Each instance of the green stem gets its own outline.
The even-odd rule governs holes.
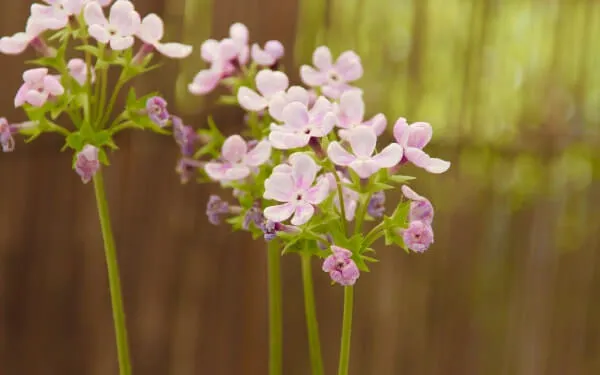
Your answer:
[[[305,313],[309,346],[310,361],[313,375],[323,375],[324,373],[319,334],[318,320],[317,319],[311,267],[311,254],[304,252],[301,254],[302,266],[302,272],[304,292]]]
[[[384,222],[381,222],[370,231],[365,237],[363,243],[364,241],[365,246],[369,246],[379,238],[386,233],[384,232],[385,226]]]
[[[108,206],[104,189],[104,185],[102,173],[102,169],[99,169],[94,176],[94,187],[97,206],[101,227],[103,239],[107,266],[113,316],[116,339],[120,375],[131,375],[131,368],[124,309],[120,281],[117,256],[111,226]]]
[[[357,212],[355,225],[354,232],[355,235],[359,233],[362,229],[362,225],[364,220],[370,199],[371,199],[372,193],[368,193],[365,200],[364,200],[360,206],[359,211]]]
[[[124,70],[120,76],[118,81],[115,86],[111,97],[108,105],[105,111],[99,116],[100,120],[98,123],[98,129],[103,129],[104,124],[108,121],[112,112],[120,91],[124,85],[128,81],[124,77]]]
[[[343,191],[343,186],[340,178],[335,167],[332,163],[331,169],[337,184],[338,197],[340,205],[341,216],[342,216],[341,220],[343,232],[346,233],[346,218],[344,198]]]
[[[351,341],[351,333],[353,310],[353,286],[346,286],[344,289],[344,299],[343,322],[342,329],[340,353],[338,371],[338,375],[348,375],[349,366]]]
[[[268,254],[267,254],[269,310],[269,375],[282,375],[282,349],[283,345],[282,326],[282,301],[281,274],[280,270],[281,266],[280,251],[277,240],[268,241]]]

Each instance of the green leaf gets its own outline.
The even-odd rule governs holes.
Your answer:
[[[108,166],[110,165],[107,155],[104,149],[103,148],[99,148],[98,151],[98,159],[103,165]]]
[[[392,175],[388,177],[389,180],[395,183],[402,184],[415,179],[416,178],[411,176],[397,175]]]
[[[90,45],[81,45],[74,48],[77,50],[88,53],[98,58],[101,57],[101,53],[100,48]]]
[[[84,138],[81,134],[80,132],[73,132],[66,137],[66,144],[71,148],[78,152],[82,150],[84,145]]]

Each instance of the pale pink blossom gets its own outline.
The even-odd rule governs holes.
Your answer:
[[[333,281],[343,286],[350,286],[355,284],[360,275],[360,272],[356,264],[352,259],[352,252],[347,249],[333,245],[331,247],[332,251],[332,255],[328,256],[323,262],[322,269],[324,272],[328,272]]]
[[[283,111],[288,104],[294,102],[299,102],[307,106],[309,105],[310,99],[310,95],[308,91],[304,88],[300,86],[290,86],[285,92],[281,92],[273,95],[269,101],[268,109],[269,113],[275,120],[279,121],[283,121]]]
[[[434,215],[434,209],[432,205],[428,199],[418,194],[407,185],[403,185],[401,188],[403,194],[407,199],[411,200],[410,211],[409,209],[408,220],[411,221],[422,221],[427,224],[431,225]]]
[[[330,194],[328,179],[320,179],[313,185],[315,181],[317,172],[319,168],[314,160],[308,155],[304,153],[298,153],[290,157],[291,166],[285,166],[278,170],[274,170],[270,177],[265,182],[265,191],[263,195],[265,199],[274,200],[284,204],[267,207],[264,211],[264,217],[275,222],[282,222],[288,219],[293,215],[291,220],[291,224],[296,225],[302,225],[309,221],[315,211],[314,205],[321,203]]]
[[[405,246],[409,249],[416,252],[423,252],[427,250],[434,241],[434,234],[432,229],[430,225],[422,221],[417,220],[410,222],[408,229],[402,230],[402,235]]]
[[[256,43],[252,45],[251,50],[251,55],[252,59],[256,64],[260,66],[271,67],[275,65],[284,55],[284,47],[282,43],[276,40],[272,40],[265,43],[264,48],[262,48]]]
[[[15,107],[19,107],[26,103],[28,103],[33,106],[40,107],[44,105],[48,99],[64,94],[64,89],[59,80],[61,76],[48,75],[48,68],[37,68],[28,70],[23,73],[23,78],[24,82],[18,91],[15,97],[14,102]]]
[[[89,27],[88,31],[92,37],[100,43],[104,44],[108,43],[113,50],[121,51],[131,47],[134,43],[134,36],[139,30],[141,23],[140,16],[135,10],[134,6],[130,1],[122,0],[118,0],[111,6],[110,13],[108,20],[104,14],[101,5],[96,2],[91,2],[86,5],[84,11],[84,18]]]
[[[222,79],[232,75],[237,69],[232,61],[238,58],[238,48],[232,39],[228,38],[221,41],[212,40],[212,39],[205,41],[201,47],[201,54],[203,59],[211,64],[210,67],[199,72],[188,86],[188,90],[193,94],[198,95],[202,95],[210,92],[216,88]]]
[[[312,59],[313,64],[316,68],[306,65],[302,66],[300,72],[301,77],[304,83],[312,87],[320,87],[324,95],[337,100],[344,91],[353,88],[348,83],[355,81],[362,77],[363,73],[363,69],[360,57],[354,51],[347,51],[342,53],[334,63],[329,48],[321,46],[314,51]]]
[[[439,174],[447,171],[452,166],[450,162],[440,159],[431,157],[426,153],[422,149],[428,144],[432,137],[432,128],[430,124],[423,122],[419,122],[408,125],[406,119],[400,117],[394,126],[393,132],[396,140],[404,149],[404,159],[429,172]]]
[[[97,147],[88,144],[77,154],[76,159],[75,166],[75,170],[81,178],[83,183],[88,183],[93,177],[96,173],[100,167],[100,163],[98,158],[99,150]]]
[[[350,131],[348,138],[353,153],[348,152],[339,142],[335,141],[330,144],[327,151],[329,158],[336,164],[342,166],[348,166],[358,174],[360,178],[366,179],[378,171],[383,168],[389,168],[397,164],[402,158],[403,151],[400,145],[393,143],[384,148],[379,154],[373,156],[375,149],[377,140],[377,136],[375,132],[371,127],[364,126],[360,126]]]
[[[86,64],[84,60],[77,58],[69,60],[67,67],[70,75],[82,86],[86,83],[87,77],[87,68]],[[95,73],[93,69],[91,70],[90,77],[92,82],[96,81],[95,80]]]
[[[227,138],[222,147],[222,151],[221,160],[209,162],[205,165],[205,170],[208,176],[213,180],[226,182],[244,179],[251,174],[253,168],[257,167],[265,163],[269,159],[271,152],[271,147],[268,141],[263,140],[250,150],[246,142],[240,135],[234,135]]]
[[[161,18],[155,14],[149,14],[141,21],[141,25],[136,35],[146,44],[151,46],[159,52],[167,57],[180,59],[189,56],[192,51],[192,47],[188,45],[177,43],[160,43],[164,35],[164,24]]]
[[[244,86],[239,88],[237,95],[238,101],[241,107],[249,111],[258,112],[267,108],[274,97],[285,92],[289,85],[289,80],[286,74],[282,72],[265,69],[257,73],[255,80],[258,92]]]
[[[39,36],[45,31],[49,29],[47,20],[40,18],[36,18],[30,17],[27,22],[25,32],[18,32],[11,36],[5,36],[0,39],[0,53],[13,55],[20,54],[30,45],[43,55],[47,55],[50,49],[48,48],[46,44]]]
[[[278,149],[290,149],[303,147],[309,144],[310,139],[314,137],[318,138],[323,137],[330,133],[334,126],[336,121],[335,115],[332,112],[332,105],[326,98],[320,97],[312,108],[309,110],[305,103],[295,102],[290,103],[283,109],[282,114],[283,125],[278,125],[272,124],[269,139],[274,147]]]
[[[362,90],[357,89],[353,89],[344,92],[340,97],[339,103],[334,103],[334,111],[337,116],[337,125],[340,129],[339,134],[342,139],[347,139],[350,130],[362,125],[372,127],[377,136],[381,135],[384,131],[387,125],[387,121],[384,115],[380,113],[376,115],[368,121],[364,121],[365,107]]]

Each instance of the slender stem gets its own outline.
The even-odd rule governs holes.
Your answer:
[[[122,71],[118,81],[115,86],[107,107],[103,114],[99,115],[100,119],[98,123],[98,129],[102,129],[104,125],[109,119],[112,112],[120,91],[126,82],[124,71]]]
[[[104,189],[104,185],[102,173],[102,169],[98,169],[93,179],[97,206],[101,227],[103,239],[107,266],[113,316],[116,339],[120,375],[132,375],[131,367],[123,302],[120,281],[117,256],[112,231],[110,221],[109,211]]]
[[[282,325],[282,297],[280,264],[281,260],[280,250],[277,240],[268,241],[268,252],[267,257],[268,265],[268,285],[269,307],[269,375],[282,375],[282,350],[283,346]]]
[[[343,232],[346,233],[346,218],[345,207],[343,190],[343,186],[340,178],[334,166],[332,166],[332,172],[336,181],[337,185],[338,197],[340,204],[340,209],[342,216],[341,220]]]
[[[386,233],[384,231],[385,226],[385,222],[381,222],[370,231],[365,237],[363,241],[365,245],[365,246],[369,246],[379,238]]]
[[[338,375],[347,375],[349,368],[351,337],[351,332],[353,312],[353,286],[346,286],[344,289],[344,299],[343,322],[342,329],[340,353],[338,371]]]
[[[304,292],[305,313],[309,346],[309,352],[312,371],[312,375],[323,375],[324,373],[323,363],[321,351],[318,322],[316,314],[316,309],[313,285],[311,265],[311,254],[304,252],[301,254],[302,266],[302,272]]]
[[[362,225],[364,220],[369,203],[370,199],[371,199],[372,193],[368,193],[365,199],[360,206],[359,211],[357,212],[355,225],[354,232],[355,235],[359,233],[362,229]]]

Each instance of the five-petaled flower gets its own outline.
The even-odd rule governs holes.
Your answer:
[[[109,43],[111,48],[118,51],[124,50],[130,48],[134,43],[134,36],[139,30],[141,22],[140,16],[135,10],[134,6],[130,1],[124,0],[118,0],[111,6],[109,19],[106,18],[100,4],[96,2],[91,2],[86,5],[84,11],[84,18],[89,27],[89,34],[100,43],[105,44]]]
[[[152,122],[161,127],[165,127],[168,123],[170,117],[169,113],[167,109],[167,102],[163,97],[155,96],[148,99],[146,103],[146,111],[148,115]]]
[[[419,220],[415,220],[410,222],[407,229],[402,230],[402,235],[405,246],[409,249],[416,252],[425,252],[434,241],[434,234],[432,229],[430,225],[424,222]]]
[[[359,79],[364,74],[360,57],[354,51],[347,51],[342,53],[337,59],[335,63],[333,63],[330,49],[324,46],[320,46],[314,51],[312,59],[314,65],[317,69],[307,65],[302,66],[300,72],[301,77],[304,83],[312,87],[320,87],[324,95],[334,99],[339,98],[342,93],[352,88],[348,83]]]
[[[192,48],[191,46],[179,43],[160,43],[164,35],[164,24],[161,18],[155,14],[150,14],[145,16],[141,23],[140,27],[137,33],[138,37],[147,45],[151,46],[159,52],[164,55],[171,58],[184,58],[190,55]]]
[[[240,135],[232,135],[226,139],[222,147],[222,151],[221,160],[209,162],[205,165],[205,170],[208,176],[213,180],[225,182],[244,179],[251,174],[253,168],[257,167],[265,163],[269,159],[271,152],[271,146],[268,141],[264,140],[257,143],[255,147],[249,150],[248,145]]]
[[[281,168],[276,168],[264,184],[265,190],[263,198],[277,201],[283,204],[268,207],[263,211],[266,218],[275,222],[283,222],[292,216],[291,225],[302,225],[309,221],[315,211],[314,205],[321,203],[330,194],[328,179],[320,179],[313,185],[319,168],[314,160],[308,155],[304,153],[297,153],[290,156],[290,165],[281,165]]]
[[[293,102],[286,105],[282,112],[283,125],[278,125],[272,124],[269,138],[274,148],[286,150],[303,147],[307,145],[312,137],[320,138],[325,136],[330,133],[334,126],[336,121],[335,115],[331,111],[332,105],[326,98],[320,97],[310,111],[305,103],[299,102]]]
[[[348,136],[350,145],[352,149],[353,154],[344,149],[339,142],[332,142],[329,146],[327,152],[330,159],[336,164],[342,166],[348,166],[357,173],[360,178],[365,179],[369,177],[383,168],[389,168],[397,164],[401,160],[403,151],[400,145],[393,143],[384,148],[379,154],[372,156],[375,150],[377,139],[377,135],[371,127],[364,126],[360,126],[350,131]]]
[[[419,122],[408,125],[406,118],[399,118],[394,126],[393,132],[396,140],[404,149],[404,157],[403,161],[407,160],[419,167],[431,173],[442,173],[446,171],[450,168],[450,162],[440,159],[431,157],[426,153],[422,149],[428,144],[432,137],[432,128],[430,124],[423,122]]]
[[[36,68],[28,70],[23,73],[23,84],[18,91],[15,97],[14,102],[15,107],[19,107],[26,103],[28,103],[33,106],[40,107],[44,105],[49,98],[59,96],[64,93],[64,89],[60,82],[59,76],[50,75],[47,68]]]
[[[377,136],[381,135],[384,131],[387,125],[387,121],[384,115],[380,113],[376,115],[368,121],[364,121],[365,107],[362,90],[356,89],[345,91],[341,96],[339,102],[334,104],[334,111],[337,116],[337,125],[340,129],[338,133],[342,139],[348,139],[349,131],[361,125],[372,127]]]
[[[332,245],[331,247],[332,251],[332,255],[328,256],[323,262],[322,269],[324,272],[328,272],[333,281],[343,286],[350,286],[355,284],[360,275],[360,272],[356,264],[352,259],[352,252],[349,250],[338,246]]]
[[[408,220],[411,221],[422,221],[427,224],[431,225],[434,215],[434,209],[432,205],[428,199],[418,194],[407,185],[403,185],[401,188],[403,195],[411,201],[410,210],[409,209]]]
[[[75,170],[79,175],[83,183],[88,183],[93,177],[96,173],[100,167],[100,163],[98,158],[99,150],[97,147],[88,144],[76,155]]]

